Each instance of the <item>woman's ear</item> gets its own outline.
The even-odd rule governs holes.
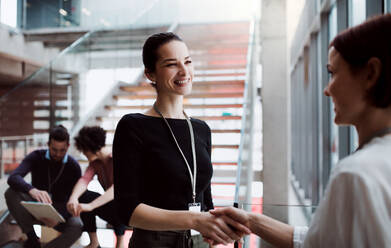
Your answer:
[[[379,58],[375,57],[373,57],[369,59],[366,66],[367,71],[366,78],[367,82],[366,87],[367,89],[371,89],[377,82],[380,77],[382,68],[382,64]]]
[[[144,72],[146,76],[150,81],[155,82],[156,82],[155,74],[154,73],[149,71],[146,69],[145,68]]]

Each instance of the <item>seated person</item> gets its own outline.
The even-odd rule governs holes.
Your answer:
[[[114,205],[113,170],[113,163],[111,154],[103,151],[105,145],[106,133],[103,129],[97,126],[91,127],[83,127],[75,139],[76,148],[83,153],[87,157],[89,164],[82,178],[80,178],[75,187],[67,205],[68,210],[75,216],[80,216],[84,224],[84,230],[89,233],[90,243],[87,247],[92,248],[100,247],[96,232],[96,216],[98,216],[114,226],[114,230],[117,237],[116,248],[127,247],[124,237],[125,227],[119,220],[116,214]],[[87,190],[87,186],[93,178],[97,173],[99,182],[105,191],[103,195]]]
[[[61,248],[70,247],[74,242],[78,240],[82,232],[82,223],[80,218],[71,216],[66,209],[66,205],[73,188],[77,181],[81,176],[81,170],[77,161],[67,154],[69,143],[69,135],[65,127],[60,125],[55,127],[50,131],[48,145],[49,149],[36,150],[26,156],[19,166],[12,173],[7,180],[10,187],[5,193],[6,203],[10,212],[28,238],[23,247],[37,248],[41,246],[39,240],[33,228],[33,224],[44,224],[57,230],[62,233],[61,235],[44,246],[47,248]],[[66,221],[65,223],[58,223],[47,218],[39,220],[34,217],[21,205],[21,201],[37,201],[52,204],[55,209],[63,216]],[[23,178],[31,171],[32,180],[31,184],[27,183]]]

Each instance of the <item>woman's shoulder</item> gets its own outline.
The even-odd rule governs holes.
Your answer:
[[[332,178],[338,181],[344,180],[348,178],[350,180],[358,180],[364,182],[369,185],[377,185],[383,182],[388,182],[391,175],[391,155],[389,152],[385,152],[383,145],[378,146],[378,145],[373,144],[370,146],[368,146],[363,149],[358,151],[347,157],[339,162],[337,166],[333,172]],[[391,183],[389,185],[391,188]]]
[[[127,114],[123,116],[122,117],[120,121],[135,121],[143,119],[144,115],[140,113],[130,113],[128,114]]]
[[[147,118],[145,117],[148,117],[140,113],[131,113],[123,116],[122,117],[119,122],[118,121],[117,127],[122,127],[123,125],[127,129],[137,128],[138,129],[142,127],[145,127]]]
[[[336,169],[342,172],[363,173],[368,174],[379,171],[387,171],[388,168],[391,172],[391,153],[389,152],[391,149],[391,137],[385,138],[377,138],[372,141],[362,149],[357,151],[343,159],[339,163]]]
[[[195,118],[191,118],[192,123],[193,123],[198,126],[207,130],[210,130],[210,128],[208,124],[204,121],[200,119]]]

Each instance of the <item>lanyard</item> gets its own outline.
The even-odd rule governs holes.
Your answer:
[[[65,165],[65,163],[62,163],[62,166],[56,177],[52,183],[51,180],[51,175],[50,170],[50,166],[49,164],[48,171],[48,193],[51,193],[51,189],[54,185],[59,179],[63,172]]]
[[[153,107],[156,112],[162,117],[168,127],[171,134],[175,142],[177,147],[183,158],[187,166],[189,173],[191,181],[192,187],[192,193],[193,203],[195,203],[196,195],[196,180],[197,170],[196,155],[195,146],[194,133],[192,125],[190,120],[186,113],[183,110],[183,113],[186,119],[189,129],[190,134],[192,151],[193,159],[193,172],[192,174],[191,169],[187,160],[180,147],[172,130],[167,120],[166,119],[158,109],[154,103]]]
[[[363,146],[367,144],[373,139],[377,137],[380,137],[391,133],[391,127],[389,127],[382,129],[375,133],[367,139],[366,140],[366,141],[361,144],[356,150],[357,151],[361,149],[362,149]]]

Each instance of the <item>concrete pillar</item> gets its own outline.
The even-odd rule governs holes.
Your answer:
[[[261,45],[262,49],[261,62],[263,68],[262,83],[263,119],[263,195],[264,205],[263,210],[264,214],[287,223],[288,221],[288,208],[283,206],[269,206],[272,204],[277,204],[288,205],[289,174],[291,157],[290,152],[291,135],[290,124],[290,89],[288,69],[287,37],[286,8],[286,0],[262,0],[261,28]],[[268,247],[267,244],[262,243],[262,247]]]

